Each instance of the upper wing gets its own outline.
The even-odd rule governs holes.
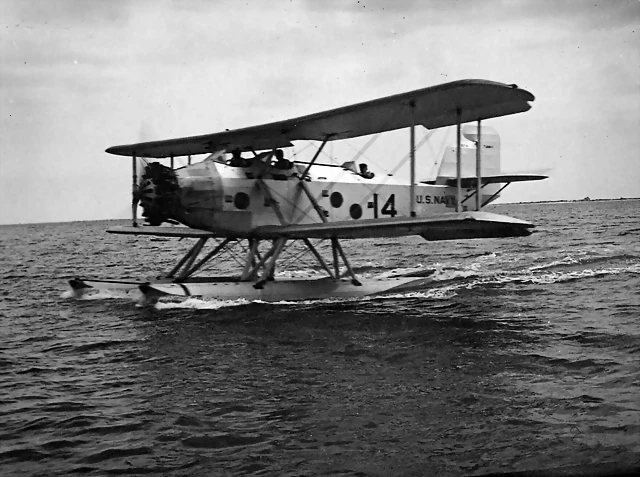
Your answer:
[[[344,239],[357,238],[392,237],[418,234],[429,240],[444,240],[524,236],[530,235],[533,225],[525,221],[501,215],[484,212],[444,213],[433,217],[404,217],[360,220],[281,226],[262,226],[253,230],[251,234],[261,238],[272,238],[283,237],[291,239],[310,238],[340,238]]]
[[[417,90],[283,121],[205,135],[111,147],[105,151],[116,155],[160,158],[208,153],[221,149],[264,150],[291,146],[291,140],[334,140],[351,138],[404,128],[417,124],[432,129],[456,124],[458,110],[462,123],[523,112],[528,110],[535,96],[517,86],[483,80],[462,80]]]

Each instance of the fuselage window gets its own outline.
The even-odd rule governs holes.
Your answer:
[[[330,197],[330,201],[331,205],[335,208],[340,208],[343,203],[343,198],[340,192],[333,192]]]
[[[362,207],[358,204],[352,204],[349,210],[350,214],[350,216],[354,219],[358,219],[362,217]]]
[[[237,209],[244,210],[248,208],[250,204],[250,199],[249,195],[243,192],[237,192],[234,198],[234,204]]]

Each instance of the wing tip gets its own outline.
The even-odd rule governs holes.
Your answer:
[[[113,146],[106,149],[105,152],[110,154],[122,156],[132,156],[133,152],[129,150],[128,146]]]

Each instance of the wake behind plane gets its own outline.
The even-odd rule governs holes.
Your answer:
[[[108,229],[109,233],[197,239],[186,255],[157,281],[73,279],[69,282],[78,296],[93,288],[139,288],[150,303],[166,295],[273,301],[351,297],[402,292],[423,287],[430,279],[413,274],[382,279],[363,279],[355,274],[340,240],[418,235],[429,241],[529,236],[533,225],[525,221],[481,210],[512,182],[545,179],[545,175],[530,173],[503,174],[500,167],[500,143],[498,133],[482,124],[482,120],[528,111],[535,96],[515,86],[483,80],[462,80],[282,121],[205,135],[110,147],[106,153],[132,157],[132,226]],[[338,166],[316,163],[328,142],[388,132],[399,129],[409,129],[408,153],[411,175],[407,184],[387,175],[375,176],[364,163],[351,161]],[[416,180],[415,127],[434,129],[456,125],[456,146],[446,150],[435,174],[426,180]],[[293,242],[300,242],[325,275],[314,279],[280,279],[276,273],[276,265]],[[234,276],[200,276],[205,267],[222,254],[239,254],[240,267]],[[286,159],[283,150],[302,140],[319,143],[312,159],[306,162]],[[155,161],[138,168],[140,158],[170,159],[169,167]],[[174,158],[188,156],[189,166],[174,168]],[[318,243],[329,243],[331,253],[323,257]],[[203,161],[192,163],[192,156],[206,155]],[[138,223],[139,206],[145,223]]]

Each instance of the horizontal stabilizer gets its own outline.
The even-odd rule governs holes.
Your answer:
[[[386,218],[280,226],[262,226],[252,230],[252,235],[262,238],[275,238],[282,237],[290,239],[313,238],[323,239],[330,238],[350,239],[359,238],[393,237],[409,235],[420,235],[429,240],[452,240],[459,239],[527,236],[531,234],[530,229],[534,226],[528,222],[497,214],[471,211],[473,212],[451,213],[428,217],[402,217]]]
[[[531,181],[542,180],[548,178],[547,175],[524,173],[513,173],[511,174],[490,175],[485,177],[481,177],[481,184],[483,185],[501,183],[505,183]],[[461,187],[467,189],[476,187],[477,181],[477,177],[461,177]],[[440,176],[437,182],[443,185],[454,187],[458,186],[456,177],[444,177]],[[435,184],[437,181],[425,181],[426,184]]]
[[[114,227],[107,230],[107,233],[129,235],[141,235],[167,237],[192,238],[212,238],[217,236],[212,232],[184,227],[150,226],[120,226],[118,227]]]

